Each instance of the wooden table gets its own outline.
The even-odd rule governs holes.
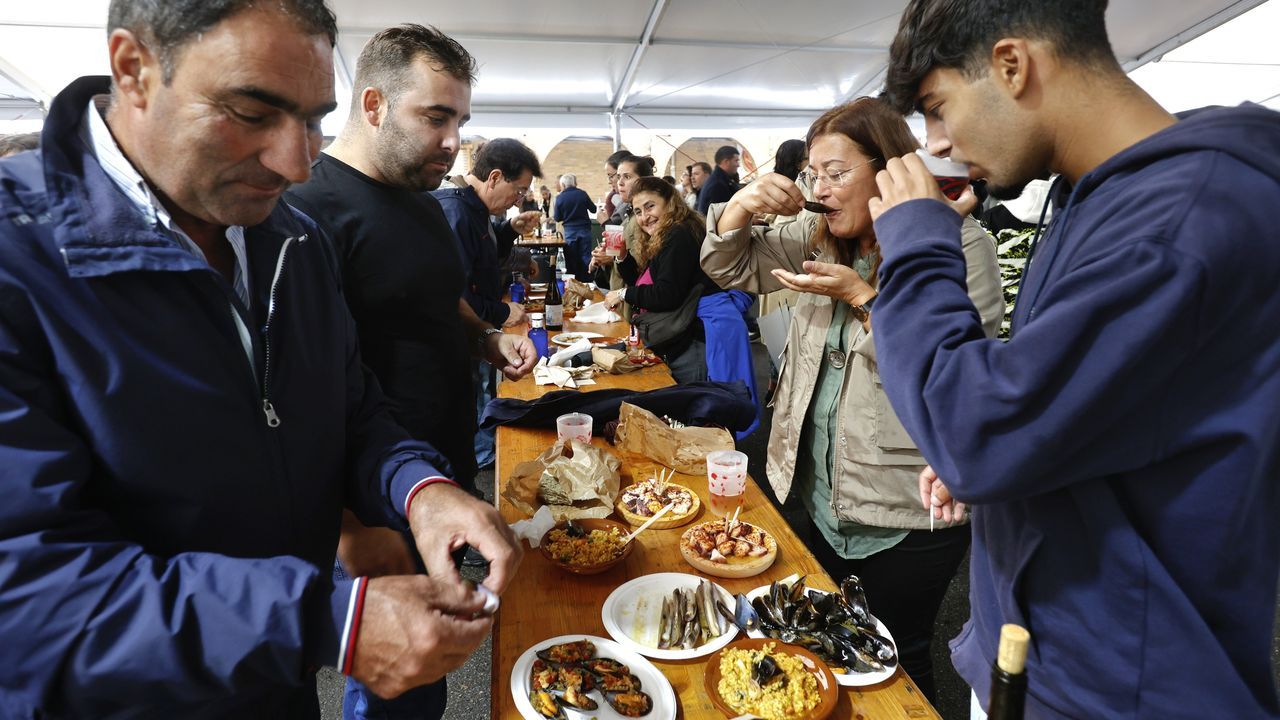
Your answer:
[[[549,563],[535,550],[527,550],[519,571],[505,594],[493,631],[491,718],[520,718],[510,691],[510,675],[515,661],[526,649],[551,637],[570,634],[607,636],[601,616],[602,603],[615,588],[636,577],[659,572],[698,573],[683,560],[678,548],[680,535],[691,525],[710,519],[705,476],[679,475],[673,480],[700,493],[704,510],[687,526],[645,532],[634,541],[639,545],[625,562],[605,573],[592,576],[569,575]],[[766,573],[746,579],[709,578],[733,594],[744,593],[755,587],[797,573],[808,576],[807,584],[818,589],[835,590],[834,584],[753,480],[749,480],[742,518],[771,531],[780,546],[778,560]],[[866,720],[878,718],[938,718],[937,713],[900,668],[890,679],[869,687],[843,689],[833,717]],[[517,464],[533,459],[555,442],[555,431],[501,426],[497,431],[496,494],[498,509],[508,523],[527,517],[501,497],[501,489]],[[708,657],[684,661],[651,660],[668,679],[677,694],[678,717],[717,719],[724,717],[707,698],[703,680]],[[674,384],[664,364],[623,375],[597,375],[598,384],[581,388],[584,392],[610,387],[628,387],[642,391]],[[612,449],[600,436],[592,444],[607,448],[622,460],[622,487],[655,475],[658,465],[645,457]],[[498,396],[533,400],[556,386],[536,386],[530,376],[521,380],[500,382]],[[627,324],[597,325],[566,322],[565,331],[593,331],[608,335],[625,334]]]

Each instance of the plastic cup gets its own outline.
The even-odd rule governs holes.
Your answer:
[[[581,413],[571,413],[557,417],[556,423],[558,440],[564,442],[573,439],[585,444],[591,444],[592,434],[593,418],[589,415]]]
[[[948,159],[935,157],[923,149],[919,149],[915,152],[923,160],[926,167],[935,178],[944,196],[952,200],[957,200],[969,185],[969,169],[967,165],[953,162]]]
[[[732,513],[734,509],[742,506],[744,502],[748,463],[747,455],[735,450],[722,450],[710,453],[707,457],[708,488],[710,500],[708,506],[711,512],[722,517]]]
[[[605,225],[603,233],[603,238],[606,254],[611,257],[619,257],[625,247],[625,241],[623,231],[623,227],[618,225]]]

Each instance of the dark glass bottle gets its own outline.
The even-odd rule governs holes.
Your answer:
[[[1004,624],[1002,628],[997,659],[992,668],[990,693],[987,711],[989,720],[1022,720],[1024,715],[1027,681],[1025,663],[1029,640],[1029,632],[1024,628],[1015,624]]]
[[[560,331],[563,326],[563,298],[560,286],[560,275],[557,271],[548,285],[547,293],[545,297],[545,315],[546,327],[548,331]]]

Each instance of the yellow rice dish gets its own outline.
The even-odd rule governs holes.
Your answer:
[[[773,653],[774,643],[769,643],[759,650],[728,648],[721,654],[720,665],[721,678],[717,688],[721,698],[738,713],[750,713],[769,720],[790,720],[803,717],[818,706],[821,700],[816,677],[795,657],[786,653]],[[785,676],[762,687],[752,679],[752,666],[767,655],[771,655]]]
[[[570,537],[564,529],[553,529],[548,535],[547,551],[560,562],[576,566],[593,566],[615,559],[623,552],[623,537],[616,527],[606,531],[597,529],[581,537]]]

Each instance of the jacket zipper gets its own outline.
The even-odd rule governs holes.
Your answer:
[[[262,388],[262,406],[268,427],[274,428],[280,426],[281,420],[274,408],[270,398],[270,385],[272,365],[272,351],[271,328],[276,312],[278,293],[278,288],[282,275],[290,245],[294,242],[295,238],[289,237],[285,241],[280,250],[271,286],[267,316],[263,331],[264,353],[264,362]],[[305,234],[295,239],[300,242],[306,241],[307,237]]]

